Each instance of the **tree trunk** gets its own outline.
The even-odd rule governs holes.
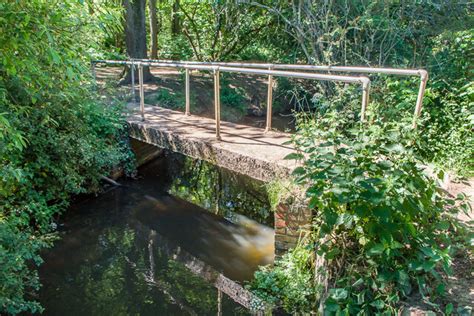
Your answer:
[[[172,7],[171,33],[174,35],[176,35],[180,33],[180,21],[178,13],[179,7],[179,0],[175,0]]]
[[[127,53],[130,58],[145,59],[147,58],[146,20],[145,13],[146,0],[123,0],[123,5],[125,9],[125,40]],[[121,81],[122,84],[131,83],[131,76],[130,69],[128,69]],[[144,67],[143,71],[144,81],[148,81],[152,79],[149,67]],[[135,76],[136,80],[138,80],[138,72],[136,69]]]
[[[150,25],[151,49],[151,56],[149,56],[153,59],[157,59],[157,51],[158,47],[157,38],[158,32],[157,11],[156,13],[157,7],[157,0],[149,0],[150,21]]]

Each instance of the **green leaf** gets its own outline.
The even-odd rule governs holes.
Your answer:
[[[379,299],[377,300],[376,300],[370,303],[371,306],[373,306],[379,310],[383,309],[385,306],[385,304],[383,300]]]
[[[365,281],[361,278],[360,277],[357,281],[352,284],[352,287],[356,288],[357,287],[361,286],[364,282]]]
[[[391,208],[386,206],[387,205],[379,205],[373,209],[373,215],[383,220],[387,220],[390,218],[391,212]]]
[[[300,176],[305,174],[306,172],[304,168],[302,167],[298,167],[294,169],[292,173],[293,176]]]
[[[342,288],[331,289],[331,298],[332,298],[336,301],[342,301],[346,299],[347,299],[348,295],[348,291],[346,289]]]
[[[449,221],[441,221],[437,223],[436,223],[435,227],[438,229],[443,230],[447,230],[449,229],[451,225]]]
[[[338,255],[341,253],[340,249],[336,247],[336,248],[331,249],[330,251],[326,253],[326,258],[329,260],[333,259]]]
[[[345,213],[339,215],[337,221],[336,220],[336,225],[343,225],[347,228],[350,228],[352,225],[353,220],[353,216],[350,214]]]
[[[372,256],[374,256],[382,254],[385,249],[384,245],[382,244],[377,244],[375,245],[367,251],[367,255]]]
[[[322,195],[323,193],[323,189],[319,187],[314,186],[307,189],[306,194],[308,197],[318,197]]]
[[[319,204],[320,206],[320,201],[318,196],[312,196],[310,200],[308,206],[311,209],[315,209]]]
[[[53,63],[58,64],[60,64],[61,60],[60,56],[58,54],[54,49],[50,48],[49,50]]]
[[[361,292],[356,294],[357,304],[362,305],[365,303],[365,292]]]
[[[432,269],[436,266],[436,262],[432,261],[428,261],[424,263],[423,263],[422,267],[425,272],[430,272],[428,271],[434,270]]]
[[[325,310],[328,312],[336,312],[340,310],[340,306],[336,303],[333,302],[329,302],[329,300],[326,300],[325,305]]]
[[[288,155],[284,157],[284,159],[289,160],[300,160],[304,158],[304,155],[300,153],[292,153],[288,154]]]
[[[446,315],[451,315],[454,309],[454,307],[452,303],[450,303],[446,305],[445,311]]]

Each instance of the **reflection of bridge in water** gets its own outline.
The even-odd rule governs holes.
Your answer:
[[[121,180],[123,185],[111,188],[96,199],[86,200],[76,205],[68,212],[61,229],[65,236],[55,245],[55,249],[45,254],[46,264],[40,273],[44,281],[41,297],[51,314],[68,314],[72,311],[85,314],[106,314],[112,311],[126,310],[128,314],[155,315],[167,315],[250,314],[243,309],[256,301],[243,286],[243,281],[251,279],[258,265],[270,264],[273,260],[273,232],[264,217],[256,217],[252,210],[265,208],[264,192],[253,190],[260,188],[261,182],[244,177],[202,161],[193,160],[177,154],[167,153],[161,157],[141,167],[138,180]],[[219,179],[220,187],[216,188],[212,186],[215,179]],[[236,202],[231,205],[222,200]],[[204,209],[197,205],[210,206]],[[243,216],[233,211],[239,210]],[[211,203],[220,203],[220,207]]]
[[[191,305],[172,290],[172,285],[162,277],[159,266],[163,259],[172,260],[180,264],[191,273],[216,288],[217,315],[223,315],[223,295],[227,295],[231,299],[256,315],[265,315],[265,308],[271,308],[262,302],[243,286],[244,282],[251,280],[258,267],[273,263],[273,230],[245,216],[234,214],[232,221],[172,195],[160,195],[156,198],[146,195],[133,208],[132,216],[128,219],[136,234],[137,241],[141,243],[142,251],[146,247],[147,255],[142,257],[145,262],[138,264],[136,260],[125,255],[125,259],[131,268],[142,275],[147,284],[153,287],[162,293],[176,306],[189,315],[198,315]],[[154,169],[152,162],[146,169]]]
[[[128,218],[137,233],[138,240],[147,245],[147,254],[145,258],[147,269],[139,268],[133,259],[126,259],[130,266],[142,274],[147,283],[163,293],[186,314],[197,315],[194,309],[172,291],[172,287],[160,274],[159,262],[165,258],[178,262],[191,273],[205,281],[217,289],[216,300],[218,315],[223,315],[224,295],[257,315],[263,315],[265,307],[262,302],[243,287],[244,282],[251,280],[258,267],[273,263],[274,256],[273,243],[273,230],[261,223],[266,223],[265,218],[250,218],[246,211],[241,215],[228,210],[217,209],[215,214],[213,208],[205,209],[177,196],[158,194],[156,198],[145,194],[133,208],[132,216]],[[170,173],[166,177],[172,178],[168,192],[174,192],[175,178],[189,178],[188,169],[195,169],[178,160],[183,156],[173,155],[167,157],[166,165],[162,165],[151,162],[145,166],[145,172],[160,169],[160,173],[165,169]],[[218,189],[230,191],[229,185],[234,185],[237,181],[240,185],[253,180],[238,176],[233,179],[221,179],[223,187]],[[244,201],[246,196],[257,198],[258,192],[250,192],[255,184],[248,183],[239,194]],[[203,170],[204,175],[212,178],[212,173],[228,173],[205,162],[212,170]],[[177,171],[169,170],[177,166]],[[209,192],[212,196],[219,192]],[[203,161],[194,161],[199,165]],[[184,161],[192,161],[188,157]]]
[[[159,245],[159,251],[164,252],[166,256],[180,263],[187,268],[190,272],[206,281],[217,289],[217,307],[218,315],[222,315],[222,295],[225,294],[231,299],[249,310],[254,311],[256,315],[263,315],[265,310],[255,310],[259,305],[263,308],[263,304],[259,304],[260,300],[240,284],[227,277],[205,262],[190,254],[181,247],[173,244],[169,242],[162,236],[151,230],[149,236],[148,253],[149,251],[149,270],[142,273],[147,283],[155,287],[168,296],[171,301],[188,314],[193,315],[198,315],[179,298],[174,296],[169,290],[169,285],[163,282],[160,278],[155,276],[155,266],[154,257],[155,245]],[[136,265],[133,261],[127,260],[134,269]]]

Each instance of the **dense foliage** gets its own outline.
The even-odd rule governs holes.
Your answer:
[[[252,292],[259,298],[262,302],[268,303],[277,308],[282,308],[287,312],[294,314],[313,310],[315,305],[318,291],[317,286],[313,286],[314,275],[311,269],[314,258],[312,251],[308,250],[303,243],[282,256],[282,258],[278,259],[274,267],[263,267],[255,273],[255,278],[251,283],[249,287]]]
[[[274,270],[263,270],[257,273],[253,288],[261,298],[280,303],[290,312],[296,307],[301,311],[309,311],[317,309],[321,299],[324,310],[329,313],[360,314],[371,315],[382,311],[393,314],[398,310],[400,301],[415,293],[420,293],[424,300],[431,303],[444,294],[445,275],[449,274],[454,236],[462,229],[454,218],[459,210],[468,211],[467,204],[458,205],[464,196],[459,196],[457,201],[446,198],[433,179],[427,175],[414,154],[413,131],[403,125],[377,122],[369,126],[355,127],[348,132],[341,133],[340,128],[345,124],[336,124],[333,117],[327,115],[319,120],[306,120],[300,127],[294,142],[302,153],[289,156],[304,160],[304,165],[294,171],[297,183],[305,186],[309,207],[314,210],[313,225],[308,248],[295,251],[279,262]],[[309,280],[312,290],[298,292],[305,297],[292,295],[292,286],[302,287],[297,281],[306,273],[314,271],[314,256],[302,261],[301,254],[311,249],[326,260],[326,266],[316,268],[316,275],[324,275],[328,284],[315,282],[314,274]],[[323,291],[324,286],[328,286],[328,292]]]
[[[166,58],[177,59],[220,60],[227,60],[238,56],[257,38],[263,37],[267,28],[271,21],[271,17],[262,14],[260,9],[250,6],[243,6],[235,1],[185,1],[163,1],[159,6],[159,16],[166,16],[166,12],[171,9],[174,15],[172,20],[163,20],[162,26],[171,23],[171,32],[163,32],[160,41],[162,50],[161,55]]]
[[[451,170],[459,175],[472,176],[474,155],[472,69],[468,56],[472,53],[472,29],[457,31],[458,21],[445,18],[440,28],[420,33],[416,43],[425,47],[423,55],[414,54],[430,72],[422,117],[417,131],[411,130],[410,123],[416,96],[417,81],[388,77],[374,78],[368,127],[358,125],[359,100],[355,98],[357,91],[347,87],[333,87],[333,92],[327,93],[324,87],[309,87],[287,84],[287,89],[299,108],[310,110],[314,115],[301,119],[294,143],[305,154],[292,157],[304,159],[304,167],[294,171],[297,181],[306,187],[310,208],[314,210],[313,225],[309,241],[278,261],[273,269],[265,268],[258,272],[251,288],[261,298],[281,306],[289,312],[323,310],[329,314],[396,314],[402,306],[402,302],[416,294],[435,311],[450,314],[455,311],[461,314],[468,313],[465,307],[454,302],[442,302],[446,287],[446,276],[450,273],[455,244],[463,230],[454,217],[460,202],[445,197],[432,177],[428,177],[421,166],[433,163],[441,170]],[[405,65],[406,52],[412,43],[400,41],[405,44],[386,57],[399,65]],[[312,274],[311,290],[305,289],[303,296],[294,296],[292,289],[302,287],[300,280],[307,277]],[[324,267],[315,267],[314,251],[327,262]],[[473,245],[463,254],[469,258]],[[376,60],[365,60],[371,64],[377,64]],[[465,204],[460,211],[468,210]]]
[[[100,105],[91,89],[88,62],[87,44],[90,27],[84,7],[75,1],[7,1],[0,4],[0,149],[0,313],[35,312],[41,310],[39,304],[31,300],[32,291],[39,286],[35,270],[28,267],[42,263],[37,251],[48,244],[49,234],[54,225],[54,216],[64,209],[70,195],[86,192],[97,187],[99,177],[126,159],[128,151],[120,139],[123,123],[119,109]]]
[[[471,58],[474,45],[474,32],[473,29],[454,33],[445,32],[435,39],[434,51],[431,61],[433,65],[432,70],[432,77],[425,107],[427,111],[424,120],[419,152],[426,160],[431,161],[448,170],[453,170],[462,175],[470,176],[474,175],[474,87],[472,62]]]

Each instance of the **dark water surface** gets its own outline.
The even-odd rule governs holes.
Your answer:
[[[45,315],[215,315],[220,311],[224,315],[245,315],[249,312],[211,284],[219,273],[241,284],[251,278],[258,265],[273,263],[273,227],[266,195],[261,183],[202,162],[174,154],[169,154],[139,169],[139,180],[123,181],[124,187],[115,188],[95,198],[88,199],[71,207],[59,223],[61,239],[43,255],[45,261],[40,270],[40,276],[43,286],[40,292],[40,302],[45,308]]]

